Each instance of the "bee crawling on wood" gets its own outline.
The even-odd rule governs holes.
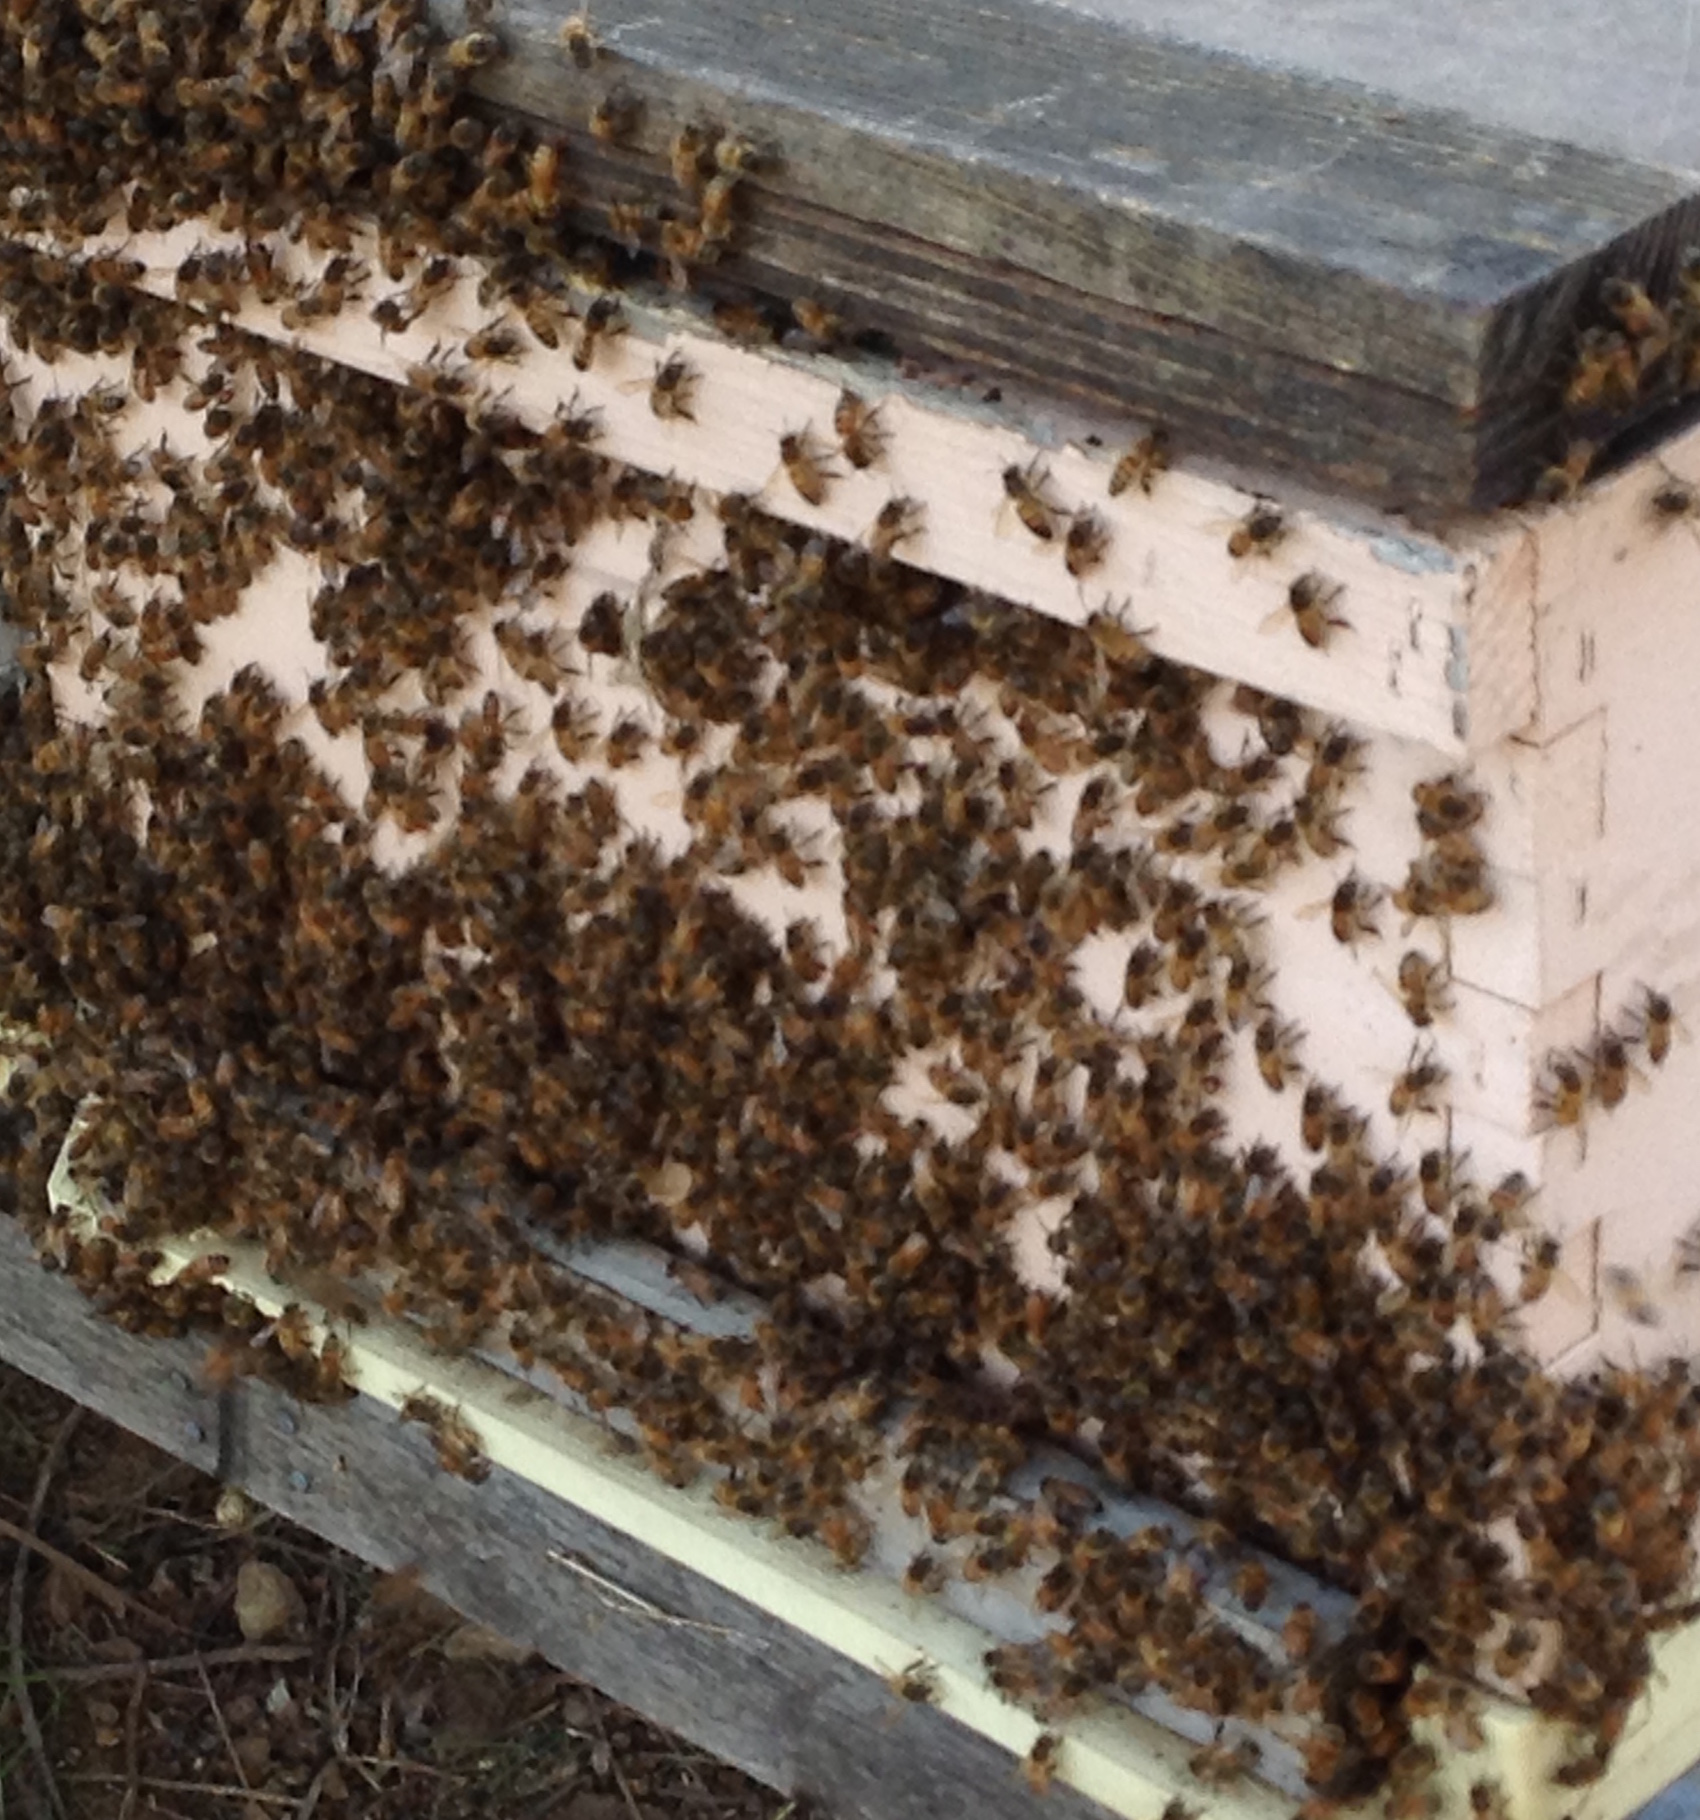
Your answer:
[[[898,543],[917,534],[923,527],[923,508],[920,502],[904,495],[891,499],[882,507],[867,535],[866,541],[869,549],[877,559],[889,559]]]
[[[938,1691],[938,1670],[923,1657],[918,1657],[904,1668],[885,1677],[888,1687],[900,1698],[913,1704],[932,1704],[936,1702]]]
[[[841,391],[834,410],[834,428],[846,459],[856,470],[865,469],[878,460],[883,450],[883,440],[878,421],[878,406],[870,406],[854,391],[847,388]]]
[[[1582,439],[1570,441],[1562,458],[1542,471],[1535,480],[1532,490],[1532,498],[1540,503],[1557,504],[1574,498],[1586,480],[1598,450],[1594,442]]]
[[[1056,510],[1043,496],[1044,474],[1040,460],[1036,459],[1025,468],[1012,464],[1002,470],[1003,491],[1026,529],[1038,540],[1049,542],[1056,536]]]
[[[1117,497],[1137,485],[1143,493],[1150,495],[1157,476],[1169,467],[1168,435],[1164,429],[1157,427],[1148,432],[1123,453],[1112,469],[1107,490],[1110,497]]]
[[[1450,976],[1445,964],[1413,949],[1403,953],[1398,966],[1398,994],[1412,1023],[1420,1028],[1426,1028],[1451,1005],[1448,987]]]
[[[573,355],[573,365],[580,371],[587,371],[592,364],[598,344],[625,332],[627,325],[616,297],[606,294],[596,298],[585,312],[581,323],[579,341]]]
[[[649,389],[650,408],[658,418],[695,421],[691,408],[698,376],[683,355],[675,352],[658,367]]]
[[[1416,1114],[1439,1115],[1443,1110],[1442,1092],[1449,1072],[1431,1051],[1423,1056],[1414,1051],[1411,1061],[1395,1082],[1388,1099],[1389,1112],[1398,1120]]]
[[[571,15],[563,22],[558,35],[558,42],[579,69],[589,71],[604,53],[603,48],[593,29],[589,15],[587,11]]]
[[[836,476],[812,442],[807,429],[800,432],[788,432],[780,439],[780,460],[793,487],[806,502],[817,507],[823,505],[831,482]]]
[[[1311,649],[1326,650],[1336,631],[1349,629],[1349,622],[1331,613],[1330,609],[1340,598],[1344,589],[1316,571],[1307,571],[1295,579],[1289,587],[1287,604],[1301,638]]]
[[[439,1465],[445,1470],[474,1483],[480,1483],[489,1477],[492,1465],[484,1453],[480,1437],[458,1408],[452,1408],[422,1390],[409,1394],[400,1404],[399,1413],[403,1421],[417,1423],[428,1429],[435,1443]]]
[[[616,82],[596,104],[588,117],[591,134],[604,144],[618,144],[629,140],[636,133],[642,114],[642,101],[628,86]]]
[[[1109,531],[1102,518],[1095,512],[1076,513],[1070,520],[1064,543],[1065,563],[1071,576],[1079,580],[1101,566],[1109,546]]]
[[[1237,560],[1271,555],[1289,534],[1290,526],[1280,508],[1265,500],[1259,500],[1231,532],[1227,541],[1228,554]]]
[[[1036,1794],[1043,1794],[1050,1788],[1061,1754],[1063,1741],[1057,1734],[1047,1731],[1039,1734],[1022,1763],[1022,1774],[1030,1789]]]

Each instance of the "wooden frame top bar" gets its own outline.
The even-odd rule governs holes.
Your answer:
[[[1285,32],[1248,5],[1222,9],[1218,44],[1187,44],[1152,30],[1182,23],[1175,0],[1095,0],[1096,11],[1017,0],[947,0],[922,8],[891,0],[600,0],[591,20],[606,53],[585,71],[558,44],[569,0],[507,0],[497,20],[511,55],[478,78],[487,98],[565,127],[587,202],[603,183],[663,178],[672,134],[703,115],[775,148],[745,188],[735,254],[709,273],[784,296],[811,295],[899,347],[1167,423],[1190,448],[1432,518],[1518,498],[1562,446],[1558,393],[1600,271],[1663,272],[1700,228],[1700,176],[1634,155],[1627,105],[1566,130],[1567,88],[1540,89],[1545,21],[1527,13],[1465,57],[1461,12],[1386,19],[1383,0],[1312,0],[1291,42],[1300,58],[1339,42],[1324,69],[1278,65]],[[645,102],[631,145],[603,148],[585,131],[589,111],[617,80]],[[1372,89],[1349,77],[1391,74],[1385,51],[1425,25],[1436,56],[1404,59],[1408,92]],[[1483,117],[1427,104],[1466,63]],[[1675,103],[1648,105],[1650,140]]]

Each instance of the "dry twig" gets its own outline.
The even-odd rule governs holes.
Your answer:
[[[8,1672],[12,1698],[18,1709],[28,1746],[41,1780],[46,1803],[58,1820],[69,1820],[29,1692],[24,1666],[25,1594],[30,1548],[20,1543],[14,1560],[8,1616]],[[54,1476],[83,1413],[81,1406],[73,1406],[57,1427],[43,1457],[34,1486],[27,1517],[27,1535],[32,1537],[43,1513]],[[40,1802],[26,1785],[24,1795],[26,1806],[39,1814]]]

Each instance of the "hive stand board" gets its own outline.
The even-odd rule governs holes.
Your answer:
[[[706,115],[778,150],[749,183],[734,252],[712,275],[822,298],[858,325],[1057,390],[1165,412],[1192,445],[1429,514],[1511,497],[1552,454],[1553,371],[1570,356],[1577,304],[1602,260],[1646,266],[1694,237],[1693,181],[1626,145],[1604,149],[1554,113],[1521,124],[1440,106],[1378,69],[1379,90],[1261,39],[1244,58],[1208,42],[1209,26],[1143,18],[1138,7],[1070,8],[1014,0],[913,11],[892,2],[840,7],[814,0],[776,12],[737,0],[596,6],[592,21],[609,55],[581,71],[556,42],[569,0],[511,0],[499,23],[513,54],[478,78],[489,98],[569,129],[575,191],[591,203],[656,187],[673,132]],[[648,103],[632,144],[608,153],[585,130],[590,108],[618,80]],[[1520,66],[1518,42],[1500,39],[1502,83]],[[442,0],[445,24],[461,20],[460,0]]]
[[[942,1815],[1026,1816],[1035,1810],[1005,1750],[937,1711],[894,1698],[881,1677],[501,1465],[478,1487],[438,1470],[426,1437],[369,1396],[335,1407],[302,1405],[277,1388],[249,1378],[217,1394],[203,1384],[204,1340],[140,1340],[103,1321],[70,1283],[45,1275],[18,1227],[0,1220],[0,1356],[47,1384],[385,1570],[415,1565],[432,1594],[778,1790],[810,1797],[844,1820],[933,1820]],[[1098,1805],[1059,1785],[1042,1811],[1073,1820],[1104,1816]]]

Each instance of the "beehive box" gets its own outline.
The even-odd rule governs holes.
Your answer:
[[[343,1376],[431,1431],[446,1466],[529,1481],[898,1685],[884,1703],[941,1711],[1119,1813],[1274,1811],[1383,1791],[1397,1811],[1620,1814],[1684,1762],[1693,1636],[1665,1637],[1648,1705],[1649,1641],[1686,1615],[1694,1399],[1662,1362],[1694,1348],[1689,1143],[1695,943],[1687,892],[1684,569],[1700,560],[1681,432],[1584,487],[1580,448],[1681,399],[1691,336],[1680,277],[1625,234],[1682,198],[1623,168],[1476,267],[1472,311],[1407,236],[1394,311],[1371,272],[1328,285],[1328,342],[1288,319],[1239,395],[1221,389],[1251,305],[1216,287],[1064,297],[1087,274],[1059,221],[1094,209],[1131,260],[1153,231],[1057,178],[1044,234],[1015,232],[1040,183],[1031,136],[989,141],[977,200],[899,178],[889,121],[848,125],[805,87],[825,39],[734,44],[743,77],[707,93],[701,19],[503,25],[530,53],[496,64],[477,33],[438,43],[400,17],[256,9],[225,81],[209,34],[170,83],[144,29],[116,49],[12,26],[46,92],[13,128],[14,220],[4,258],[12,443],[6,582],[30,683],[10,725],[10,996],[32,1223],[44,1251],[131,1326],[224,1323],[212,1370],[334,1395]],[[271,221],[231,140],[183,197],[42,192],[41,148],[77,55],[120,113],[137,83],[202,146],[229,108],[305,107],[317,149],[282,154],[363,187],[359,145],[390,148],[365,211]],[[1152,92],[1187,77],[1257,116],[1264,78],[1145,46]],[[861,262],[819,187],[852,140],[869,185]],[[998,315],[994,249],[1057,306],[1041,345]],[[564,130],[565,150],[467,111],[456,66]],[[964,149],[912,127],[906,155],[936,179]],[[566,236],[583,217],[638,244],[624,265]],[[1374,214],[1363,138],[1332,200]],[[1460,128],[1426,114],[1403,124],[1438,165]],[[1460,517],[1531,483],[1565,502]],[[1303,287],[1278,260],[1260,274],[1262,307]],[[1128,359],[1108,381],[1085,352],[1088,327]],[[1445,191],[1454,236],[1492,211]],[[588,1411],[644,1459],[603,1456]],[[927,245],[905,294],[898,233]]]

